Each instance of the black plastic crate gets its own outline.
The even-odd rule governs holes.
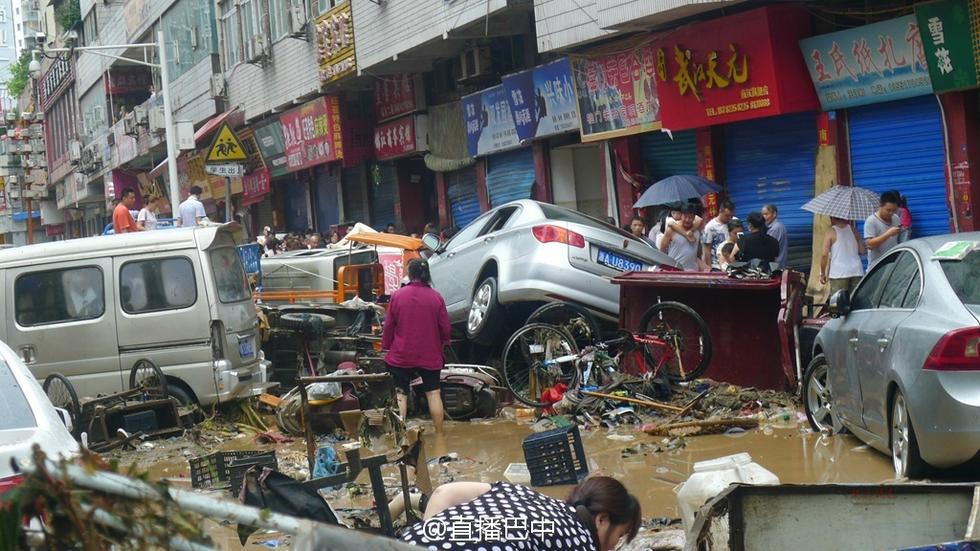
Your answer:
[[[228,482],[230,476],[229,467],[239,461],[258,455],[270,453],[256,450],[244,450],[240,451],[226,451],[216,452],[190,460],[192,488],[209,488],[218,487]]]
[[[156,413],[152,410],[147,410],[123,415],[123,424],[124,428],[128,433],[133,434],[139,432],[150,433],[159,429],[156,417]]]
[[[228,468],[230,485],[229,489],[233,496],[237,495],[241,488],[244,480],[245,474],[251,467],[257,466],[261,469],[263,467],[268,467],[274,470],[278,470],[278,462],[274,451],[267,452],[236,460],[229,464]]]
[[[523,449],[526,463],[530,474],[532,486],[543,486],[563,484],[575,484],[583,480],[588,474],[588,466],[578,427],[573,425],[531,435],[523,440]]]

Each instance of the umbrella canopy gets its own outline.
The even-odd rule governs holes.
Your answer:
[[[879,195],[872,191],[859,187],[836,185],[803,205],[802,209],[817,214],[849,220],[864,220],[876,212],[879,207]]]
[[[720,186],[702,177],[695,175],[674,175],[656,182],[645,191],[634,205],[635,208],[686,202],[688,199],[697,198],[707,194],[720,191]]]

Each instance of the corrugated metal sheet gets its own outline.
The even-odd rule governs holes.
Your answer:
[[[695,131],[680,131],[673,133],[673,140],[665,132],[654,132],[642,134],[640,138],[641,149],[647,177],[651,183],[673,175],[682,174],[697,174],[697,159],[696,136]]]
[[[446,173],[447,192],[449,197],[454,226],[461,228],[467,225],[480,214],[480,205],[477,187],[477,178],[475,166],[460,170]]]
[[[340,172],[336,167],[321,165],[316,171],[315,210],[316,230],[322,233],[327,232],[330,226],[339,223],[339,211],[340,199],[338,195],[338,187]]]
[[[387,225],[391,223],[397,224],[395,206],[397,199],[397,171],[394,163],[380,163],[380,182],[372,182],[371,186],[372,194],[372,216],[373,225],[376,229],[384,230]]]
[[[945,148],[941,116],[936,97],[930,95],[903,100],[849,109],[847,113],[850,142],[852,179],[854,184],[880,193],[894,189],[906,196],[913,218],[912,237],[919,237],[950,232],[950,215],[947,199],[945,173]],[[861,222],[859,229],[864,230]]]
[[[487,158],[487,186],[491,207],[495,207],[514,200],[530,198],[535,177],[534,170],[533,153],[530,146],[513,151],[492,155]]]
[[[736,208],[736,216],[744,220],[751,211],[761,211],[763,204],[772,203],[778,207],[780,219],[786,227],[789,237],[789,265],[798,270],[808,271],[812,254],[812,215],[801,209],[802,205],[813,197],[817,141],[816,118],[814,113],[808,112],[753,120],[729,125],[725,129],[725,170],[728,193]]]
[[[297,231],[304,232],[310,227],[309,208],[309,188],[307,182],[292,181],[286,184],[285,189],[286,229],[289,231]]]
[[[342,170],[342,199],[344,207],[344,211],[343,222],[356,222],[369,223],[368,214],[365,207],[365,198],[364,194],[365,186],[365,166],[363,164],[350,168],[346,168]]]

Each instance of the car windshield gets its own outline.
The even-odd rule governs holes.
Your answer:
[[[980,250],[974,250],[961,260],[941,261],[941,265],[947,279],[954,291],[962,302],[969,305],[980,305]]]
[[[248,299],[250,295],[249,285],[246,279],[243,265],[236,249],[232,247],[223,247],[211,251],[210,257],[219,299],[223,303],[239,302]]]
[[[0,359],[0,396],[4,396],[0,403],[0,431],[36,427],[36,422],[32,410],[26,398],[9,365]]]
[[[551,205],[543,204],[539,204],[546,218],[551,220],[569,222],[597,227],[616,233],[631,240],[643,243],[644,242],[630,233],[622,229],[595,218],[579,212]]]

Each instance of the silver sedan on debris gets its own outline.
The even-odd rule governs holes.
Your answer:
[[[485,344],[492,343],[504,320],[502,305],[527,302],[569,301],[584,306],[602,317],[616,319],[619,312],[619,287],[611,283],[611,278],[625,271],[644,271],[659,266],[676,267],[676,263],[668,256],[627,232],[577,211],[531,200],[521,200],[508,203],[485,213],[461,230],[446,243],[440,244],[434,235],[425,236],[424,241],[434,251],[428,258],[433,285],[444,297],[452,322],[465,323],[468,339]]]
[[[841,290],[830,299],[833,318],[822,329],[815,340],[814,357],[803,379],[802,395],[807,415],[814,429],[832,433],[846,428],[871,446],[892,455],[897,477],[920,477],[927,465],[943,469],[967,462],[980,454],[980,259],[980,231],[912,240],[893,249],[872,266],[852,294]]]

